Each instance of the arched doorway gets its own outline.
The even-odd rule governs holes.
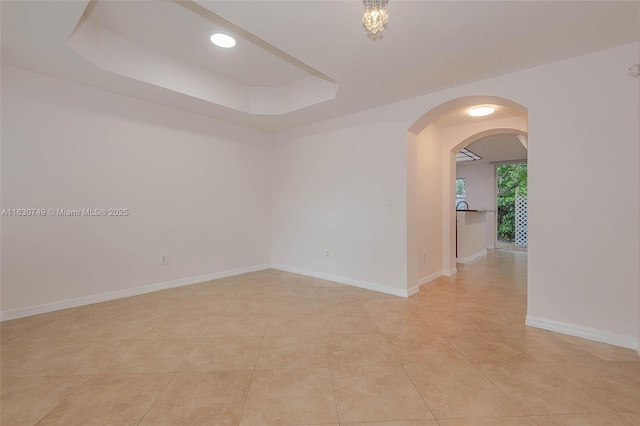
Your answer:
[[[528,115],[525,107],[507,99],[493,96],[469,96],[448,101],[430,110],[417,120],[408,130],[407,147],[407,282],[409,294],[416,293],[421,285],[443,275],[452,275],[456,273],[455,234],[455,199],[456,153],[461,149],[482,138],[500,134],[527,135]],[[469,117],[469,109],[481,105],[493,107],[495,113],[485,117]]]

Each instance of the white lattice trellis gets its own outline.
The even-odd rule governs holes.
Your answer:
[[[515,200],[515,244],[518,246],[527,247],[528,243],[528,206],[527,197],[518,195]]]

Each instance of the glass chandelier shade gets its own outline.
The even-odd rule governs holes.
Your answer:
[[[362,21],[368,31],[374,34],[376,34],[383,31],[388,21],[387,5],[389,0],[363,0],[363,4],[365,9]]]

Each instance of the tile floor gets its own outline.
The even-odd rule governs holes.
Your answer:
[[[407,300],[330,282],[271,270],[6,322],[1,324],[1,425],[27,425],[307,425],[439,426],[539,426],[640,425],[640,360],[634,351],[525,327],[526,295],[526,253],[494,250],[487,257],[461,268],[456,277],[442,278],[424,286],[419,294]]]

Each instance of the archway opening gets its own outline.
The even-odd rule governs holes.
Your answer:
[[[528,127],[527,108],[510,100],[493,96],[470,96],[452,100],[430,110],[414,123],[408,131],[407,163],[407,283],[409,294],[415,294],[420,286],[442,275],[448,276],[456,274],[456,154],[463,148],[481,139],[496,135],[516,135],[526,142]],[[481,117],[469,116],[470,110],[479,106],[487,106],[493,108],[494,113]]]

